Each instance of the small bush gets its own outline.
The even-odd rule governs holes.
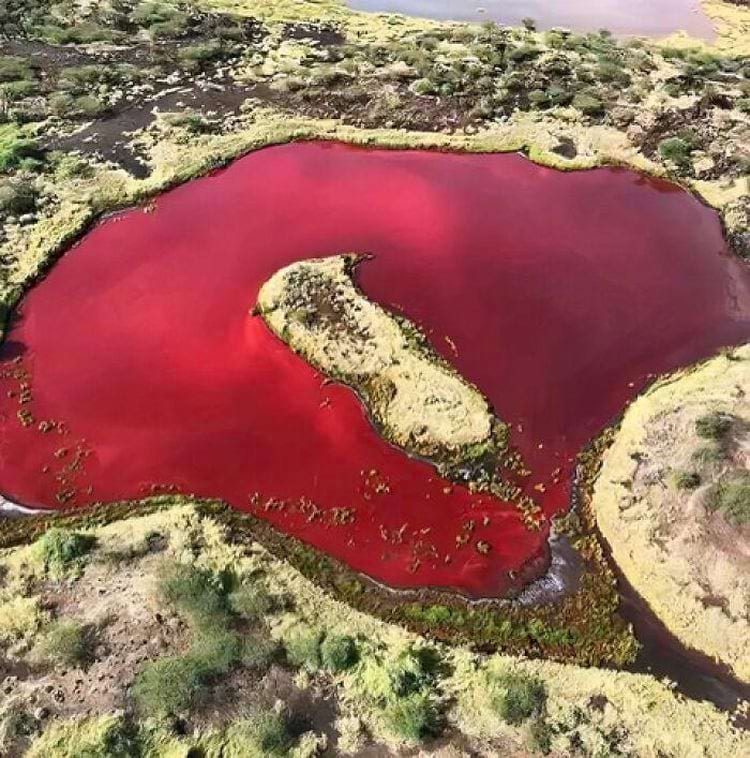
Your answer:
[[[171,604],[179,611],[187,615],[195,626],[203,627],[226,626],[228,622],[228,604],[226,594],[220,578],[209,572],[190,565],[176,563],[164,565],[159,578],[159,589],[164,599]]]
[[[96,717],[58,721],[51,723],[41,736],[31,746],[25,755],[29,758],[129,758],[140,755],[140,750],[125,719],[121,716],[107,715]]]
[[[141,713],[158,718],[176,715],[185,711],[189,708],[208,676],[201,660],[188,655],[162,658],[147,664],[136,678],[132,690],[134,699]]]
[[[412,742],[419,742],[438,733],[438,712],[435,702],[427,692],[415,692],[401,698],[397,698],[386,705],[383,715],[389,731],[402,739]]]
[[[495,678],[489,683],[493,690],[492,704],[497,713],[503,720],[512,725],[519,725],[532,716],[541,712],[546,702],[546,690],[543,682],[536,678],[519,674],[509,673]]]
[[[398,656],[389,667],[388,674],[394,695],[401,697],[420,691],[431,686],[435,680],[439,661],[434,651],[428,648],[421,648],[407,650]]]
[[[659,143],[658,150],[662,159],[669,161],[681,167],[689,166],[692,149],[688,142],[679,137],[670,137],[663,140]]]
[[[14,102],[30,96],[37,92],[38,86],[35,81],[27,80],[21,80],[5,83],[0,86],[0,92],[4,98],[8,101]]]
[[[695,472],[682,471],[674,472],[674,483],[677,489],[682,490],[693,490],[700,486],[701,482],[701,476]]]
[[[229,595],[229,604],[233,612],[248,620],[260,620],[274,609],[274,600],[263,586],[258,584],[244,584]]]
[[[721,440],[726,436],[730,429],[732,424],[732,418],[725,414],[715,412],[700,417],[695,423],[695,429],[698,436],[705,439],[717,440]]]
[[[276,658],[279,652],[279,647],[277,643],[265,634],[257,634],[243,638],[242,643],[242,650],[240,654],[240,660],[243,666],[250,669],[262,670],[266,670]]]
[[[0,82],[11,82],[19,80],[27,80],[33,78],[33,73],[27,61],[23,58],[15,56],[0,56]]]
[[[35,200],[36,194],[33,187],[30,183],[15,179],[8,179],[4,180],[0,180],[0,217],[4,215],[18,215],[35,210]]]
[[[750,523],[750,473],[742,472],[716,484],[712,490],[708,505],[711,510],[719,510],[732,525],[743,526]]]
[[[187,69],[196,69],[201,67],[207,63],[220,58],[225,54],[225,49],[221,43],[217,41],[210,41],[205,43],[181,47],[176,54],[178,59]]]
[[[55,92],[48,100],[48,104],[50,109],[53,114],[59,117],[66,117],[71,118],[75,117],[94,118],[106,112],[107,106],[99,99],[91,95],[83,95],[75,96],[67,92]]]
[[[258,714],[247,720],[232,726],[229,741],[230,748],[236,743],[238,748],[237,755],[259,756],[257,758],[275,758],[287,755],[293,744],[293,739],[287,719],[284,715],[272,711],[266,713]]]
[[[142,2],[130,13],[130,20],[136,25],[147,28],[150,35],[154,38],[158,39],[179,37],[187,31],[189,19],[186,14],[169,5],[156,2]]]
[[[165,114],[163,117],[164,122],[172,127],[182,128],[191,133],[196,134],[208,132],[211,127],[210,122],[206,120],[202,114],[194,111],[186,111],[181,113],[175,113]]]
[[[213,630],[209,633],[199,634],[192,644],[189,655],[199,666],[203,671],[204,678],[226,673],[238,661],[242,648],[240,637],[235,632]]]
[[[602,114],[604,110],[604,107],[602,101],[591,95],[583,93],[577,93],[572,100],[572,105],[586,115],[591,116],[598,116]]]
[[[88,643],[85,629],[79,624],[73,621],[58,621],[50,625],[38,647],[38,651],[42,658],[50,662],[66,666],[84,665],[89,655]]]
[[[37,549],[45,570],[52,575],[60,575],[82,563],[95,544],[95,538],[91,535],[74,532],[63,528],[52,527],[36,541]]]
[[[298,666],[302,666],[311,671],[319,669],[321,665],[321,635],[319,631],[308,629],[300,629],[295,634],[285,641],[287,659],[294,665]]]
[[[23,129],[16,124],[0,124],[0,173],[13,168],[17,168],[25,159],[37,157],[40,153],[37,143],[25,133]]]
[[[335,672],[343,671],[351,667],[356,663],[358,656],[357,648],[353,638],[345,635],[327,635],[320,646],[320,655],[323,666],[330,671]]]
[[[692,453],[691,458],[694,462],[700,465],[709,465],[720,462],[724,459],[724,453],[719,445],[712,444],[708,445],[705,445],[699,448]]]

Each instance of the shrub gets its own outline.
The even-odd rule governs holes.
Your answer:
[[[716,484],[711,493],[708,505],[711,510],[719,510],[732,525],[741,526],[750,523],[750,473],[742,472]]]
[[[213,630],[206,633],[200,633],[192,645],[189,654],[196,662],[203,671],[204,678],[226,673],[239,659],[242,647],[239,635],[232,631],[223,631]]]
[[[79,117],[94,118],[106,112],[107,106],[99,99],[91,95],[83,95],[75,96],[67,92],[56,92],[49,97],[48,104],[50,109],[53,114],[59,117]]]
[[[324,639],[320,647],[320,655],[323,666],[330,671],[335,672],[345,671],[356,663],[358,656],[357,648],[353,638],[346,635],[327,635]]]
[[[310,629],[300,629],[285,641],[287,659],[294,665],[299,666],[303,666],[307,669],[313,671],[319,669],[321,665],[321,634],[319,631]]]
[[[40,609],[39,597],[24,597],[17,595],[0,604],[0,642],[12,642],[32,635],[46,619],[46,614]]]
[[[261,713],[231,726],[228,735],[228,743],[225,749],[226,754],[248,756],[248,758],[274,758],[288,755],[293,743],[293,739],[287,719],[284,715],[271,711],[265,713]],[[237,753],[231,750],[236,745]]]
[[[139,750],[123,717],[112,715],[72,720],[53,723],[45,731],[39,739],[34,742],[26,754],[27,758],[103,758],[131,758],[140,754]]]
[[[674,483],[677,489],[682,490],[693,490],[700,486],[701,482],[701,476],[695,472],[679,471],[674,473]]]
[[[658,147],[659,153],[662,159],[670,161],[680,167],[685,167],[689,165],[692,149],[688,142],[679,137],[670,137],[661,141]]]
[[[724,438],[730,429],[732,424],[732,417],[718,412],[713,412],[698,418],[695,423],[695,429],[698,436],[705,439],[720,440]]]
[[[267,669],[276,658],[279,651],[279,647],[277,643],[266,635],[262,634],[255,634],[243,638],[240,656],[241,663],[246,667],[252,669],[263,670]]]
[[[18,167],[25,159],[37,157],[40,153],[37,143],[27,135],[21,127],[13,123],[8,124],[0,124],[0,173]]]
[[[181,47],[176,54],[178,59],[187,69],[193,69],[198,68],[211,61],[221,57],[224,53],[224,48],[220,42],[216,41],[210,41],[205,43]]]
[[[422,78],[413,82],[411,89],[418,95],[434,95],[438,91],[436,86],[429,78]]]
[[[719,462],[724,459],[724,453],[719,445],[709,444],[701,447],[694,451],[690,458],[696,463],[702,465],[708,465]]]
[[[149,34],[155,38],[173,38],[184,34],[188,26],[188,16],[171,6],[157,2],[142,2],[130,13],[130,20],[136,25],[148,28]]]
[[[512,673],[508,673],[491,679],[490,685],[493,691],[492,700],[493,707],[503,720],[512,725],[519,725],[532,716],[541,712],[546,702],[546,690],[543,682],[535,677]]]
[[[141,713],[159,718],[178,714],[187,710],[207,678],[207,673],[200,658],[188,655],[162,658],[147,664],[136,678],[132,690],[134,699]]]
[[[274,600],[263,586],[258,584],[243,584],[235,591],[229,595],[229,604],[233,612],[244,618],[251,620],[258,620],[262,618],[274,609]]]
[[[439,661],[434,651],[428,648],[410,649],[399,655],[393,663],[389,666],[388,675],[393,693],[398,697],[409,695],[432,685],[435,679]]]
[[[35,207],[35,199],[36,195],[33,186],[27,182],[16,179],[8,179],[4,180],[0,180],[0,216],[7,214],[12,214],[16,215],[28,212],[33,211]]]
[[[228,622],[228,606],[226,594],[220,578],[210,572],[198,568],[192,565],[174,563],[167,564],[162,568],[159,578],[159,590],[164,599],[179,611],[187,615],[194,625],[200,627],[226,626]]]
[[[70,27],[63,27],[52,24],[44,25],[37,29],[38,35],[55,44],[87,44],[99,41],[117,42],[123,39],[125,35],[121,32],[104,27],[94,22],[84,21]]]
[[[73,178],[83,178],[90,177],[93,173],[93,168],[86,160],[73,154],[58,152],[51,152],[48,157],[49,162],[54,166],[55,177],[60,180],[65,180]]]
[[[21,57],[13,56],[0,56],[0,82],[11,82],[19,80],[27,80],[33,78],[33,73],[27,61]]]
[[[572,105],[586,115],[591,116],[597,116],[602,114],[604,109],[602,101],[591,95],[584,93],[577,93],[572,100]]]
[[[66,666],[80,665],[86,662],[89,652],[85,629],[75,621],[58,621],[50,625],[38,647],[38,652],[45,660]]]
[[[63,528],[52,527],[36,541],[36,548],[43,564],[45,571],[53,575],[61,575],[72,568],[80,566],[95,544],[95,538],[91,535],[74,532]]]
[[[186,111],[181,113],[177,113],[165,114],[163,118],[165,123],[172,127],[184,128],[188,132],[196,134],[209,131],[210,127],[210,123],[204,118],[202,114],[194,111]]]
[[[29,80],[21,80],[5,83],[0,86],[0,91],[5,99],[13,102],[30,96],[36,93],[37,89],[37,82]]]
[[[418,742],[438,733],[438,712],[435,702],[427,692],[414,692],[404,697],[398,698],[387,704],[383,712],[384,719],[388,728],[394,735],[411,742]]]

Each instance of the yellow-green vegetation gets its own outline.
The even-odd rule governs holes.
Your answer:
[[[750,515],[750,482],[746,455],[750,422],[750,345],[723,354],[697,367],[660,381],[630,406],[605,458],[592,501],[600,527],[620,568],[665,624],[687,645],[704,652],[730,666],[739,678],[750,680],[750,546],[747,526]]]
[[[256,311],[279,337],[314,366],[328,375],[351,386],[363,400],[371,417],[385,438],[402,448],[433,460],[456,460],[461,465],[473,462],[467,454],[476,451],[501,453],[507,430],[494,416],[486,398],[433,351],[426,337],[411,323],[388,312],[365,297],[354,283],[354,268],[362,260],[355,255],[339,255],[294,263],[280,270],[264,283],[258,295]]]
[[[136,572],[147,585],[150,581],[160,614],[173,611],[187,619],[190,637],[212,618],[223,618],[229,630],[241,620],[226,621],[233,602],[263,610],[264,633],[281,645],[281,662],[265,665],[299,667],[289,656],[301,634],[308,632],[303,663],[296,681],[314,692],[319,685],[336,696],[340,713],[337,724],[349,745],[368,740],[381,741],[394,751],[438,733],[462,733],[472,749],[485,754],[538,754],[549,749],[563,755],[661,755],[665,756],[742,755],[750,749],[747,735],[732,728],[726,716],[707,703],[683,700],[670,686],[649,676],[498,655],[484,656],[462,646],[447,647],[345,606],[255,542],[234,542],[231,530],[193,505],[177,505],[90,529],[98,541],[76,582],[79,615],[98,593],[85,590],[87,579],[106,567],[110,581],[117,583],[121,572]],[[186,755],[191,748],[211,756],[269,756],[291,747],[288,755],[312,755],[323,743],[319,735],[297,736],[289,727],[293,720],[283,704],[238,717],[232,709],[213,720],[196,722],[188,735],[172,732],[171,721],[158,721],[145,714],[135,720],[116,710],[104,712],[93,697],[89,719],[52,720],[30,749],[29,755],[149,756],[163,758]],[[3,549],[0,562],[12,583],[29,577],[30,546]],[[155,534],[169,537],[163,551],[155,555],[145,548]],[[239,601],[242,587],[259,587],[264,600]],[[216,682],[204,684],[217,713],[222,714]],[[154,662],[141,664],[141,671],[176,654],[167,648]],[[128,552],[130,559],[113,561],[112,550]],[[117,598],[127,607],[129,587]],[[236,661],[233,677],[242,671],[242,662]],[[193,705],[181,713],[190,722]],[[32,733],[41,726],[32,718]],[[38,564],[34,576],[44,576]]]

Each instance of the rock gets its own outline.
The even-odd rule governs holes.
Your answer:
[[[34,710],[33,714],[35,719],[40,720],[44,720],[48,717],[50,713],[48,708],[44,707],[39,707]]]

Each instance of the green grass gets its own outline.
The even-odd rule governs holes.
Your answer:
[[[350,668],[357,662],[358,656],[357,646],[353,638],[347,635],[326,635],[320,646],[320,656],[323,667],[332,672],[339,672]]]
[[[512,725],[519,725],[531,717],[540,714],[545,705],[547,697],[545,686],[541,680],[520,674],[509,673],[494,677],[489,681],[493,691],[492,702],[493,708],[503,720]]]
[[[23,128],[14,123],[0,124],[0,173],[22,166],[25,160],[39,158],[40,152],[37,142],[27,134]]]
[[[678,471],[673,473],[673,480],[676,488],[680,490],[693,490],[700,486],[701,482],[701,478],[698,473],[690,471]]]
[[[64,666],[79,666],[85,664],[89,658],[90,652],[85,628],[75,621],[56,621],[49,626],[38,645],[38,651],[44,660]]]
[[[600,116],[604,111],[604,104],[599,98],[585,93],[577,93],[572,100],[572,105],[586,115],[591,116]]]
[[[4,83],[9,82],[32,79],[34,75],[30,65],[26,59],[15,56],[0,56],[0,82]]]
[[[658,148],[659,154],[663,160],[670,161],[679,167],[683,168],[689,165],[692,151],[691,145],[685,140],[680,137],[674,136],[665,139],[660,142]]]
[[[162,567],[159,578],[159,591],[164,600],[175,607],[178,611],[187,616],[192,625],[201,628],[226,628],[229,622],[229,605],[226,578],[198,568],[194,566],[180,563],[171,563]]]
[[[288,722],[284,715],[272,711],[254,715],[254,716],[231,727],[232,742],[236,742],[240,751],[235,755],[250,758],[281,758],[288,755],[294,741]]]
[[[242,665],[249,669],[266,670],[279,656],[280,650],[279,645],[266,634],[254,632],[243,636],[242,641],[242,650],[240,656]]]
[[[725,457],[724,452],[719,445],[713,444],[707,444],[697,449],[692,453],[691,458],[695,463],[702,465],[710,465],[722,461]]]
[[[721,512],[730,523],[736,526],[743,526],[750,523],[750,472],[742,472],[717,483],[713,488],[709,498],[708,505],[709,509]]]
[[[274,600],[262,585],[245,583],[229,595],[228,601],[233,612],[242,617],[249,620],[262,620],[266,615],[274,610],[275,604]]]
[[[434,700],[428,692],[414,692],[404,697],[398,698],[387,704],[383,712],[384,719],[389,730],[399,738],[412,742],[420,742],[431,736],[437,735],[439,731],[439,711]]]
[[[0,180],[0,216],[5,215],[18,215],[35,210],[35,202],[36,194],[31,183],[18,179],[4,179]]]
[[[95,539],[92,535],[75,532],[64,528],[52,527],[45,532],[36,542],[36,549],[46,572],[54,576],[60,576],[72,569],[79,568],[83,563],[95,544]]]
[[[697,419],[695,423],[695,429],[698,436],[702,438],[716,441],[723,440],[726,436],[731,428],[732,424],[732,417],[726,414],[716,412],[712,412]]]
[[[251,588],[242,588],[230,595],[231,577],[182,563],[170,563],[163,566],[159,575],[159,593],[162,599],[187,619],[193,634],[189,649],[185,654],[157,660],[146,665],[137,677],[132,693],[140,713],[163,718],[189,711],[202,691],[216,678],[228,672],[236,665],[244,665],[249,668],[262,669],[270,665],[276,655],[277,647],[260,628],[239,634],[235,628],[239,616],[234,607],[248,607]]]
[[[187,655],[161,658],[146,665],[136,678],[132,691],[135,702],[143,716],[161,718],[182,713],[189,709],[203,685],[207,682],[208,676],[202,659]]]
[[[303,667],[311,671],[318,670],[321,666],[321,650],[322,634],[318,630],[306,628],[298,628],[285,642],[287,658],[292,665]]]

